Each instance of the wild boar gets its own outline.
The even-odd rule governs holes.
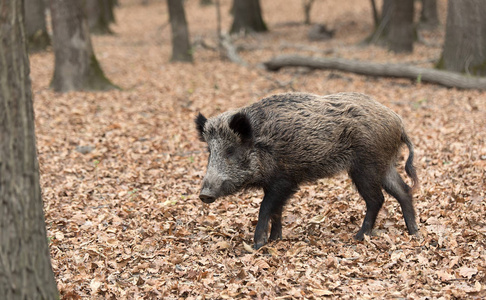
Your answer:
[[[404,219],[409,233],[414,235],[418,231],[412,199],[412,188],[407,185],[397,171],[396,166],[400,148],[404,143],[410,151],[405,166],[406,173],[412,179],[413,187],[417,186],[418,180],[413,163],[414,150],[400,117],[388,108],[366,95],[358,93],[342,93],[324,96],[302,93],[287,93],[270,96],[246,107],[224,113],[209,119],[199,113],[195,120],[200,139],[208,144],[209,156],[207,170],[199,197],[204,203],[211,203],[218,198],[249,188],[262,188],[264,192],[254,236],[254,248],[258,249],[267,243],[269,222],[271,221],[269,240],[282,239],[282,213],[285,203],[297,190],[300,184],[335,175],[340,172],[346,171],[366,203],[366,214],[361,228],[355,236],[356,240],[362,240],[365,234],[371,234],[377,215],[384,201],[382,188],[400,203]]]

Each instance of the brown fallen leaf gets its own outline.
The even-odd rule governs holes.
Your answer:
[[[242,244],[243,242],[243,247],[245,250],[246,251],[252,253],[254,253],[256,250],[253,249],[253,247],[247,244],[243,241]]]
[[[455,276],[448,271],[446,270],[440,270],[436,272],[436,273],[440,280],[444,282],[451,281],[449,280],[455,279]]]
[[[476,267],[471,268],[465,265],[458,269],[459,273],[462,277],[465,277],[469,279],[473,276],[477,274],[478,270]]]
[[[323,289],[309,288],[310,291],[316,296],[330,296],[334,295],[333,292],[327,289]]]
[[[226,241],[221,241],[216,244],[216,249],[227,249],[231,247],[231,245]]]

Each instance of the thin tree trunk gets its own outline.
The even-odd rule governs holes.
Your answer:
[[[28,57],[26,51],[24,26],[23,25],[21,0],[0,0],[1,11],[0,16],[0,299],[59,299],[57,288],[50,260],[39,180],[39,169],[36,153],[35,131]]]
[[[45,50],[50,44],[50,40],[49,36],[47,32],[45,17],[45,6],[43,0],[25,0],[24,5],[25,26],[26,36],[28,43],[28,48],[30,52]]]
[[[55,59],[55,69],[53,78],[51,84],[55,91],[64,92],[72,90],[104,90],[116,88],[105,76],[96,58],[91,42],[88,25],[85,16],[83,1],[75,1],[51,0],[51,10]]]
[[[309,25],[311,24],[311,11],[314,0],[303,0],[304,19],[304,24]]]
[[[189,32],[182,0],[168,0],[167,3],[168,3],[169,15],[171,25],[172,33],[172,56],[171,61],[189,62],[193,61],[191,48],[189,41]]]
[[[201,6],[206,6],[214,4],[213,1],[214,0],[200,0],[199,2]]]
[[[88,23],[91,33],[98,34],[111,34],[113,33],[109,27],[111,21],[110,19],[113,13],[109,11],[113,9],[110,5],[109,0],[86,0],[86,6]]]
[[[261,8],[259,0],[234,0],[232,9],[233,11],[234,18],[230,33],[235,33],[242,32],[246,33],[251,32],[264,32],[268,30],[267,26],[263,20]]]
[[[105,18],[108,22],[108,24],[115,23],[116,23],[115,15],[114,12],[114,8],[116,5],[117,0],[102,0],[102,2],[104,9],[103,9],[105,16]]]
[[[364,43],[369,43],[373,44],[384,45],[387,37],[388,36],[389,26],[391,19],[393,11],[393,0],[383,0],[381,12],[381,16],[378,18],[379,22],[375,22],[375,26],[374,30],[371,35],[364,40]],[[372,0],[372,7],[375,1]],[[377,9],[374,6],[373,9]]]
[[[337,70],[370,76],[385,77],[408,78],[418,82],[426,82],[433,83],[449,87],[453,87],[465,89],[473,89],[486,90],[486,78],[476,78],[464,76],[456,73],[398,64],[384,64],[343,59],[339,58],[328,58],[306,57],[295,55],[284,55],[272,59],[264,63],[267,70],[276,71],[284,67],[306,67],[316,69],[324,69]]]
[[[419,26],[424,29],[435,29],[439,24],[438,14],[437,7],[437,0],[422,0],[422,7]]]
[[[456,72],[463,72],[469,74],[481,76],[486,76],[486,6],[483,0],[449,0],[448,5],[448,14],[447,18],[445,42],[444,43],[442,57],[438,64],[438,68]]]
[[[379,22],[372,34],[363,41],[363,43],[371,43],[386,47],[395,52],[411,52],[413,49],[413,44],[415,37],[415,31],[413,25],[413,4],[414,0],[383,0],[381,17]],[[372,0],[372,6],[375,2]]]
[[[376,4],[375,0],[371,0],[372,12],[375,28],[378,27],[380,20],[377,10]]]
[[[414,10],[414,0],[393,0],[393,9],[392,16],[390,22],[390,26],[388,34],[388,49],[395,52],[413,52],[414,32],[413,22]]]

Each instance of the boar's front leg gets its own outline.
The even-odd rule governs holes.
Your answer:
[[[282,239],[282,223],[281,223],[283,207],[288,199],[294,194],[297,189],[297,186],[286,180],[276,180],[278,181],[273,181],[272,186],[264,189],[265,195],[261,204],[259,214],[258,221],[254,236],[254,248],[259,249],[268,242],[268,228],[270,220],[272,221],[272,226],[270,236],[270,240]]]

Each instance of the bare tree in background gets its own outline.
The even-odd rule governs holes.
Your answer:
[[[388,49],[394,52],[413,52],[413,44],[415,35],[415,31],[413,23],[414,9],[414,0],[393,0],[393,7],[387,39],[388,43]]]
[[[115,3],[113,0],[85,0],[86,4],[88,23],[91,33],[98,34],[113,34],[109,26],[115,20],[113,10]]]
[[[448,10],[446,26],[446,33],[442,56],[438,64],[438,68],[480,76],[486,76],[486,6],[484,0],[448,0]]]
[[[367,43],[377,44],[381,45],[385,44],[386,38],[388,36],[389,26],[391,19],[393,11],[392,12],[393,4],[393,0],[383,0],[382,5],[381,14],[378,14],[376,8],[376,4],[374,0],[371,0],[371,2],[375,27],[373,33],[364,41]]]
[[[168,3],[169,15],[171,25],[172,33],[172,56],[171,61],[189,62],[193,62],[192,51],[189,41],[189,34],[188,27],[185,15],[185,12],[182,0],[168,0],[167,3]]]
[[[312,6],[315,0],[303,0],[303,4],[302,2],[304,13],[304,24],[309,25],[311,24],[311,12]]]
[[[84,1],[73,1],[51,0],[51,12],[53,32],[53,41],[55,57],[55,69],[53,78],[51,84],[55,91],[64,92],[72,90],[104,90],[116,88],[105,76],[96,58],[92,45],[85,13]]]
[[[45,5],[43,0],[24,0],[24,16],[26,36],[29,51],[38,51],[45,50],[50,44],[50,39],[47,30],[46,26]]]
[[[201,6],[206,6],[214,4],[213,1],[214,0],[200,0],[199,2]]]
[[[439,24],[437,5],[437,0],[422,0],[422,7],[419,25],[422,29],[435,29]]]
[[[263,22],[262,12],[259,0],[234,0],[233,5],[233,10],[234,18],[230,33],[246,32],[264,32],[268,30],[268,29],[264,21]]]
[[[57,288],[50,260],[39,178],[39,167],[37,159],[31,86],[29,74],[29,62],[26,50],[24,27],[22,17],[22,0],[0,0],[0,157],[0,299],[59,299]]]
[[[377,19],[379,20],[378,24],[371,36],[366,39],[365,42],[383,45],[395,52],[411,52],[413,49],[413,43],[415,36],[415,30],[413,24],[414,4],[414,0],[383,0],[381,16],[378,18],[374,12],[375,24]],[[374,5],[374,1],[371,1],[372,5]]]

